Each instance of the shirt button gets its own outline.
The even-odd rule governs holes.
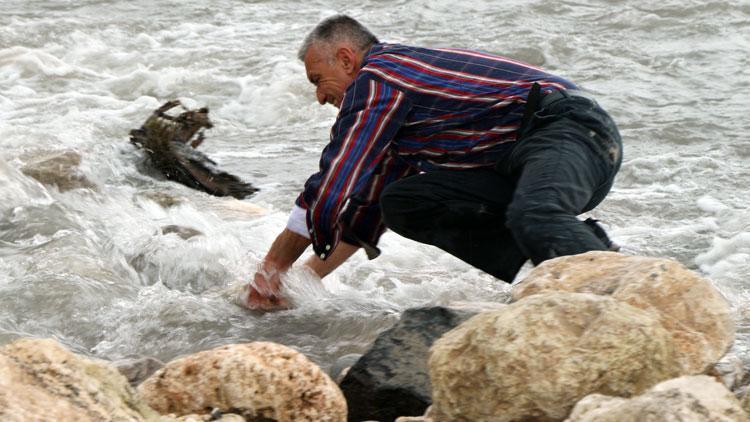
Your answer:
[[[325,253],[321,253],[320,256],[321,259],[325,259],[326,255]]]
[[[331,247],[330,245],[326,245],[325,247],[326,251],[328,251],[332,248]]]

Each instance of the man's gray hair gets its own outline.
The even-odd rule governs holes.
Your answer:
[[[354,19],[346,15],[336,15],[325,19],[318,24],[307,36],[298,52],[298,58],[303,62],[305,56],[312,45],[320,43],[330,46],[337,42],[343,41],[347,41],[361,52],[365,51],[371,45],[379,42],[377,38],[364,26]]]

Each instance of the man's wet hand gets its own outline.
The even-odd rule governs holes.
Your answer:
[[[282,296],[281,289],[281,284],[278,273],[270,274],[266,274],[259,272],[255,274],[253,282],[246,285],[240,293],[239,303],[243,306],[253,310],[270,311],[285,309],[289,309],[291,307],[288,300]]]

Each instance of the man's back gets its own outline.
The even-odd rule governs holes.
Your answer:
[[[521,121],[530,85],[537,82],[544,91],[577,88],[574,84],[530,65],[502,57],[468,50],[420,48],[395,44],[377,44],[367,53],[358,79],[374,78],[404,93],[409,111],[392,143],[398,154],[424,170],[434,167],[473,167],[489,165],[499,159],[510,141],[514,141]],[[351,98],[355,103],[359,98]]]

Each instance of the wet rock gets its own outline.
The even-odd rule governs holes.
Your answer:
[[[194,236],[203,235],[201,231],[189,227],[173,225],[162,226],[161,230],[162,234],[166,235],[167,234],[173,233],[175,234],[184,240],[187,240]]]
[[[134,358],[124,359],[113,362],[113,364],[122,375],[125,376],[131,386],[135,387],[141,383],[159,369],[164,366],[164,363],[155,358],[147,357],[141,357],[139,358]]]
[[[111,420],[134,421],[157,420],[159,415],[143,403],[137,400],[134,391],[123,376],[114,368],[102,362],[75,355],[52,339],[21,339],[0,348],[0,421],[96,421]]]
[[[210,414],[213,410],[241,415],[248,420],[301,421],[344,421],[346,417],[346,402],[336,384],[318,367],[301,354],[288,347],[268,342],[228,345],[184,357],[168,363],[138,387],[138,394],[144,401],[163,414],[192,415]]]
[[[430,347],[436,339],[473,315],[475,312],[456,311],[442,307],[407,309],[395,326],[379,335],[372,346],[349,370],[340,385],[349,405],[349,421],[375,420],[383,422],[395,420],[398,416],[413,416],[422,415],[431,402],[431,388],[427,365],[427,358]]]
[[[707,421],[746,422],[750,420],[738,401],[730,391],[711,377],[705,376],[687,376],[666,381],[655,386],[643,394],[629,399],[607,396],[598,394],[587,396],[576,405],[566,422],[631,422],[649,421],[672,422],[703,422]]]
[[[673,338],[653,314],[609,297],[590,294],[554,292],[529,296],[502,309],[480,313],[444,335],[433,344],[429,360],[429,372],[431,381],[434,419],[441,421],[471,421],[560,420],[565,418],[575,403],[588,394],[601,393],[628,397],[639,393],[660,382],[680,375],[680,366],[676,358]]]
[[[182,204],[184,202],[181,198],[173,196],[163,192],[155,191],[147,191],[140,194],[146,198],[155,202],[164,208],[170,208],[174,206]]]
[[[214,127],[208,117],[208,109],[186,110],[176,116],[168,115],[167,111],[182,105],[179,101],[169,101],[156,110],[141,127],[130,131],[130,142],[145,151],[152,166],[168,179],[178,182],[186,186],[217,196],[230,196],[241,199],[255,193],[258,189],[243,181],[238,177],[220,170],[216,167],[216,163],[195,149],[205,140],[204,130]]]
[[[87,179],[80,171],[78,167],[81,161],[81,155],[73,151],[65,151],[35,157],[21,169],[24,174],[35,179],[41,183],[48,186],[56,186],[60,192],[63,192],[75,189],[96,189],[96,185]]]
[[[663,326],[673,335],[684,374],[702,374],[728,351],[733,342],[735,328],[729,304],[709,281],[671,259],[631,256],[610,252],[598,252],[562,257],[546,261],[531,271],[512,291],[514,301],[544,292],[558,291],[589,293],[608,296],[655,314]]]

